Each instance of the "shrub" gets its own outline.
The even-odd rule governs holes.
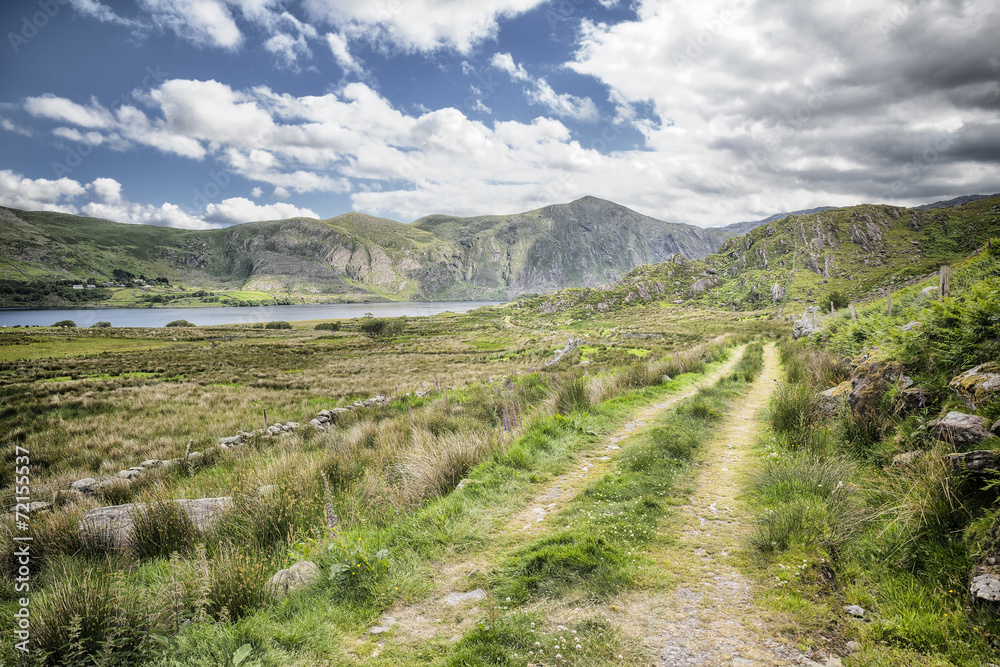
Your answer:
[[[93,328],[111,328],[112,324],[108,321],[99,321],[90,326]]]
[[[181,320],[177,320],[170,322],[164,326],[168,327],[192,327],[196,325],[184,319],[179,319]]]
[[[314,330],[340,331],[341,327],[341,322],[326,322],[315,325]]]
[[[66,328],[76,328],[77,324],[72,320],[67,319],[56,322],[52,325],[53,327]]]
[[[366,317],[359,323],[358,328],[363,334],[372,340],[378,340],[391,338],[398,335],[403,331],[404,325],[404,318],[380,318]]]
[[[849,300],[844,294],[837,290],[833,290],[822,303],[821,307],[831,303],[834,309],[841,309],[846,308],[849,304]]]
[[[292,325],[286,321],[273,321],[265,324],[264,329],[293,329]]]
[[[228,615],[231,619],[236,620],[241,618],[264,602],[267,595],[267,584],[277,564],[269,557],[258,553],[248,554],[233,548],[226,548],[215,555],[213,560],[207,612],[216,617]]]

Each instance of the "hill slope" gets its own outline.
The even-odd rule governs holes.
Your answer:
[[[264,290],[272,293],[331,295],[341,299],[364,298],[408,299],[417,298],[509,298],[519,294],[576,286],[591,286],[617,279],[636,266],[663,261],[677,253],[704,258],[732,234],[657,220],[605,200],[589,197],[516,215],[463,218],[431,215],[410,225],[353,212],[327,220],[297,219],[248,223],[218,230],[196,231],[118,223],[63,214],[0,209],[0,263],[6,280],[50,279],[103,282],[110,280],[115,269],[197,288]]]
[[[613,310],[624,305],[653,302],[668,302],[732,309],[817,305],[828,309],[830,292],[838,291],[850,299],[862,299],[874,293],[906,284],[971,254],[991,237],[1000,235],[1000,196],[946,208],[923,210],[880,205],[863,205],[782,218],[724,242],[717,253],[693,263],[680,255],[665,263],[638,267],[616,282],[603,288],[557,291],[531,304],[544,313],[574,311],[580,315]]]

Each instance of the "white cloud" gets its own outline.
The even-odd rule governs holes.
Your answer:
[[[288,12],[284,12],[276,18],[268,19],[269,27],[276,32],[264,43],[266,49],[280,58],[285,66],[294,67],[300,58],[308,59],[312,57],[312,53],[308,45],[308,40],[317,38],[317,30],[312,26],[300,21]]]
[[[28,137],[33,137],[34,133],[31,129],[22,126],[5,117],[0,117],[0,128],[13,133]]]
[[[238,48],[244,39],[225,3],[215,0],[139,0],[141,6],[150,13],[153,21],[157,26],[171,30],[179,37],[196,45],[213,46],[231,50]]]
[[[50,95],[44,95],[37,97],[29,97],[25,100],[24,107],[29,113],[35,116],[72,124],[88,128],[108,128],[114,123],[113,115],[93,98],[90,106],[84,106],[63,98]]]
[[[263,194],[263,189],[258,186],[253,188],[252,187],[251,193],[250,193],[253,198],[260,198]]]
[[[300,208],[291,204],[281,203],[259,205],[245,198],[238,197],[226,199],[217,204],[209,204],[206,208],[206,220],[222,224],[232,224],[253,221],[274,220],[300,217],[319,218],[318,214],[307,208]]]
[[[444,48],[452,48],[462,53],[469,53],[476,44],[495,37],[499,28],[498,19],[515,17],[538,6],[545,0],[479,0],[475,2],[457,2],[453,0],[414,0],[387,2],[359,2],[355,0],[303,0],[303,4],[312,17],[343,28],[352,37],[367,37],[378,42],[386,42],[407,51],[433,51]]]
[[[67,213],[76,213],[77,209],[71,202],[74,198],[84,194],[85,189],[79,182],[65,177],[55,180],[27,178],[11,170],[0,170],[0,204],[10,207],[25,210],[48,210]]]
[[[112,204],[123,201],[121,192],[122,186],[117,180],[109,178],[96,178],[88,187],[93,193],[105,203]]]
[[[325,37],[334,58],[346,74],[362,74],[364,70],[358,61],[354,58],[350,52],[347,39],[343,33],[327,33]]]
[[[111,8],[103,4],[98,0],[69,0],[70,5],[79,12],[89,17],[102,22],[111,23],[128,26],[135,26],[139,25],[137,21],[125,18],[119,15]]]
[[[594,102],[589,98],[582,98],[566,93],[556,93],[545,78],[533,78],[522,65],[515,62],[510,53],[496,53],[489,62],[492,66],[505,72],[514,80],[527,83],[526,98],[529,102],[543,106],[550,112],[558,116],[574,118],[585,121],[593,121],[598,118],[599,112]]]

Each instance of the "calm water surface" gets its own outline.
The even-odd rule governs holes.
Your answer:
[[[161,327],[174,320],[184,319],[196,325],[215,325],[258,322],[353,318],[369,313],[377,317],[426,316],[447,312],[464,313],[479,307],[500,303],[489,301],[427,301],[420,302],[360,303],[242,307],[167,308],[143,309],[0,309],[0,326],[49,326],[58,321],[67,319],[72,320],[80,327],[87,327],[99,321],[109,321],[113,327]]]

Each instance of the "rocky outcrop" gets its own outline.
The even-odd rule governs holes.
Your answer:
[[[785,294],[785,290],[783,286],[778,283],[774,283],[770,290],[770,294],[772,303],[780,303],[784,298]]]
[[[819,328],[812,317],[805,317],[802,319],[796,320],[793,324],[792,335],[793,339],[798,339],[803,337],[807,337],[819,330]]]
[[[922,386],[903,388],[899,393],[897,398],[896,411],[903,413],[910,413],[929,406],[933,400],[933,396]]]
[[[847,404],[852,387],[852,382],[848,380],[838,385],[818,394],[816,404],[818,410],[823,414],[827,416],[835,416],[843,406]]]
[[[880,409],[882,397],[889,388],[889,383],[896,381],[904,377],[902,364],[894,361],[887,361],[876,358],[872,358],[863,362],[856,367],[851,379],[852,387],[848,399],[852,410],[857,414],[868,413]]]
[[[968,474],[974,476],[991,476],[1000,470],[1000,450],[977,450],[968,452],[947,455],[944,460],[949,469],[955,474]]]
[[[266,587],[274,597],[280,599],[297,590],[313,584],[321,578],[321,571],[316,564],[308,560],[303,560],[297,562],[289,568],[280,570],[272,576]]]
[[[78,527],[82,536],[88,540],[96,540],[111,548],[118,549],[128,548],[133,538],[135,529],[135,519],[139,514],[148,510],[149,505],[142,503],[94,508],[85,513]],[[232,497],[218,497],[220,498],[184,499],[172,501],[178,504],[198,531],[204,532],[213,526],[232,506]]]
[[[950,411],[945,417],[927,423],[933,436],[938,439],[961,446],[978,444],[995,437],[989,429],[989,421],[982,417],[954,411]]]
[[[949,384],[950,388],[956,392],[966,407],[972,410],[978,410],[986,402],[1000,395],[1000,363],[991,362],[979,365],[953,378]]]

